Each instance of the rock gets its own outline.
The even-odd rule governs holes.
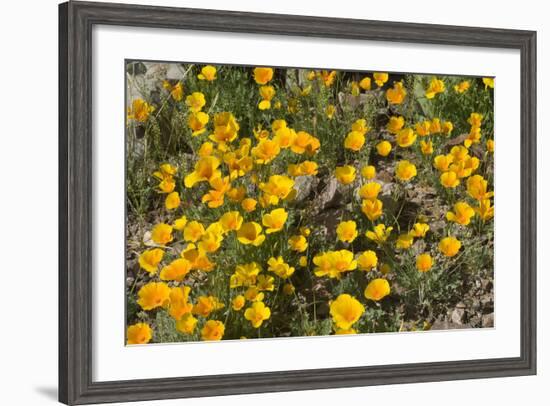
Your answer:
[[[451,316],[451,321],[456,324],[461,325],[464,323],[465,315],[465,310],[462,308],[456,308],[452,311]]]
[[[478,315],[476,314],[471,317],[470,317],[468,321],[468,325],[474,328],[478,328],[481,326],[482,318]]]
[[[491,313],[494,311],[494,305],[493,298],[492,294],[484,294],[480,299],[481,305],[481,309],[484,314]]]
[[[316,201],[316,205],[320,210],[328,208],[333,206],[335,201],[341,200],[341,194],[338,190],[338,182],[335,177],[330,177],[326,183],[320,188],[322,188],[317,196]]]
[[[445,330],[462,329],[467,327],[465,325],[452,323],[446,320],[437,320],[431,325],[431,330]]]
[[[483,328],[487,328],[494,327],[494,313],[489,313],[491,314],[486,314],[482,316],[482,326]]]
[[[169,80],[179,80],[183,79],[184,75],[183,74],[183,70],[179,64],[170,64],[168,65],[168,69],[166,72],[166,78]]]
[[[317,187],[319,183],[319,178],[312,176],[299,176],[295,178],[295,187],[297,191],[296,201],[299,202],[305,201],[311,194],[313,190]]]
[[[491,292],[493,289],[493,282],[489,279],[483,279],[481,283],[481,285],[484,291],[489,292]]]

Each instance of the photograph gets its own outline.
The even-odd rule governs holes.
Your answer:
[[[125,87],[126,142],[126,256],[125,281],[127,345],[161,343],[429,331],[494,327],[493,290],[494,266],[494,120],[493,101],[495,78],[421,73],[384,72],[154,61],[126,60]]]

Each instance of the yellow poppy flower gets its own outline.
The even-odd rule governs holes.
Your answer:
[[[180,332],[184,334],[191,334],[193,333],[198,321],[191,313],[188,313],[183,315],[181,319],[176,321],[176,329]]]
[[[223,230],[207,230],[203,236],[202,236],[200,241],[198,245],[199,249],[205,252],[210,253],[216,252],[220,247],[223,240]]]
[[[295,272],[295,268],[288,265],[284,260],[282,256],[278,256],[277,258],[271,257],[268,261],[268,271],[275,273],[278,276],[283,279],[287,279]]]
[[[491,206],[491,202],[490,199],[482,199],[484,200],[479,200],[479,206],[476,208],[474,208],[475,211],[484,222],[494,217],[494,206]]]
[[[474,175],[469,177],[466,183],[467,189],[468,194],[473,198],[477,200],[483,200],[488,199],[494,195],[494,192],[487,192],[488,182],[480,175]]]
[[[443,134],[448,135],[451,133],[454,127],[452,122],[448,121],[443,121],[441,125],[441,130]]]
[[[420,141],[420,145],[422,154],[426,155],[430,155],[432,154],[434,150],[432,141],[424,142],[426,141]]]
[[[390,287],[389,283],[386,279],[378,278],[371,281],[367,286],[364,292],[364,296],[369,300],[378,301],[390,294]]]
[[[173,229],[180,231],[183,231],[187,223],[187,217],[184,215],[183,215],[179,218],[175,219],[172,225]]]
[[[162,282],[149,282],[140,288],[138,292],[138,298],[137,302],[143,310],[151,310],[158,307],[162,307],[168,304],[169,300],[170,288],[166,283]]]
[[[223,147],[226,143],[231,142],[236,139],[240,127],[233,114],[229,112],[223,112],[215,114],[214,119],[214,133],[209,136],[211,140],[216,142]]]
[[[197,315],[204,317],[208,317],[213,312],[223,308],[224,304],[219,301],[215,296],[199,296],[197,299],[197,304],[193,305],[192,314]]]
[[[415,130],[418,135],[422,136],[426,136],[430,135],[431,131],[431,122],[427,120],[424,121],[420,122],[419,122],[415,124]]]
[[[253,71],[253,73],[254,79],[257,84],[264,85],[271,81],[273,77],[274,71],[272,68],[266,67],[256,67]]]
[[[350,243],[354,241],[358,234],[357,230],[357,226],[354,220],[344,221],[339,223],[336,230],[337,235],[339,240],[343,242],[347,242]]]
[[[266,227],[265,233],[269,234],[280,231],[282,230],[288,217],[288,214],[284,208],[279,208],[273,210],[269,213],[262,216],[262,223],[264,227]]]
[[[234,288],[242,286],[250,286],[256,284],[257,277],[261,270],[260,266],[255,262],[250,262],[252,263],[237,265],[233,274],[230,278],[230,288]]]
[[[139,264],[141,268],[145,270],[151,274],[156,274],[158,265],[161,262],[164,255],[164,250],[157,248],[144,251],[139,257]]]
[[[230,231],[235,231],[239,230],[243,222],[243,218],[238,211],[231,211],[226,213],[225,213],[220,217],[219,222],[222,227],[224,232],[226,233]]]
[[[385,242],[391,233],[393,229],[393,227],[387,227],[383,224],[379,224],[375,226],[374,227],[372,231],[367,231],[365,235],[366,235],[367,238],[380,244],[381,243]]]
[[[319,72],[319,76],[322,82],[325,87],[330,87],[333,83],[335,79],[337,72],[335,71],[331,71],[321,70],[323,71]]]
[[[365,311],[364,306],[359,301],[349,294],[340,294],[335,301],[330,302],[330,314],[334,323],[340,329],[348,330],[349,328],[359,320]]]
[[[206,125],[209,121],[209,117],[208,114],[201,111],[195,113],[191,113],[188,118],[188,125],[192,132],[192,136],[198,136],[206,131]]]
[[[453,207],[453,211],[446,212],[446,219],[449,221],[454,222],[461,225],[466,225],[470,224],[470,220],[475,214],[474,210],[468,203],[464,202],[457,202]]]
[[[351,131],[346,137],[344,141],[344,146],[345,148],[356,152],[361,150],[365,142],[365,137],[362,133],[355,131]]]
[[[258,302],[263,301],[264,297],[264,293],[259,290],[258,287],[254,286],[250,286],[246,291],[244,295],[246,299],[247,300],[253,302]]]
[[[205,97],[203,93],[199,92],[193,92],[191,95],[187,96],[186,100],[186,104],[191,112],[196,113],[202,110],[202,109],[206,103]]]
[[[361,170],[361,174],[365,179],[370,180],[376,177],[376,169],[375,167],[371,165],[366,165],[368,166],[364,166]]]
[[[215,320],[208,320],[205,324],[201,331],[201,336],[202,340],[207,341],[217,341],[221,340],[223,336],[225,331],[225,327],[223,322]]]
[[[358,268],[359,269],[363,271],[369,271],[377,266],[378,260],[377,256],[375,252],[371,250],[368,250],[361,253],[357,260]]]
[[[143,344],[147,344],[152,338],[152,330],[148,324],[140,322],[130,326],[128,326],[126,335],[127,339],[127,345]]]
[[[441,132],[442,131],[441,122],[439,118],[434,118],[430,123],[430,132],[433,134],[437,134]]]
[[[413,243],[414,242],[413,235],[409,233],[404,233],[406,234],[400,234],[397,239],[396,242],[396,248],[401,249],[409,249]]]
[[[172,287],[170,292],[170,296],[169,313],[172,318],[176,320],[180,320],[186,314],[191,313],[193,306],[189,301],[189,294],[192,289],[188,286],[183,286],[181,287]]]
[[[357,119],[352,125],[351,127],[352,131],[355,131],[360,133],[364,135],[365,134],[370,130],[365,119]]]
[[[159,170],[154,172],[153,174],[156,178],[160,180],[169,179],[173,179],[173,177],[176,173],[178,169],[174,166],[168,163],[165,163],[159,166]]]
[[[288,197],[294,189],[295,181],[288,177],[283,175],[271,175],[267,183],[260,183],[259,188],[265,193],[276,198],[274,204],[278,204],[278,199],[284,199]]]
[[[128,120],[134,120],[141,123],[148,121],[149,115],[156,109],[152,105],[148,104],[145,100],[139,98],[134,100],[133,101],[131,107],[128,108],[127,112],[127,116]]]
[[[442,93],[445,91],[445,85],[443,81],[436,78],[433,78],[430,83],[428,88],[425,93],[426,98],[430,99],[434,98],[437,94]]]
[[[184,91],[183,86],[181,82],[177,82],[170,90],[170,94],[172,98],[176,101],[181,101],[183,98]]]
[[[181,202],[178,192],[172,192],[167,195],[165,201],[165,206],[167,210],[172,210],[177,208],[180,206]]]
[[[258,328],[261,327],[262,323],[270,318],[271,314],[270,308],[266,306],[263,302],[254,302],[251,307],[246,309],[244,315],[247,320],[249,320],[254,328]]]
[[[203,225],[200,222],[196,221],[191,221],[185,226],[184,233],[184,239],[185,241],[196,242],[205,234],[205,230]]]
[[[199,157],[204,157],[212,155],[212,154],[214,151],[214,144],[211,142],[207,141],[202,144],[197,153]]]
[[[330,104],[326,107],[325,112],[325,113],[328,119],[331,120],[332,120],[336,112],[336,108],[334,105]]]
[[[160,182],[158,186],[161,193],[170,193],[174,191],[176,185],[174,179],[170,177],[170,178],[167,177]]]
[[[370,90],[371,88],[371,78],[367,76],[366,76],[359,82],[359,86],[364,90]]]
[[[482,80],[485,86],[485,89],[489,88],[493,89],[494,87],[494,78],[488,78],[486,77],[482,79]]]
[[[178,258],[173,261],[169,264],[161,269],[160,275],[160,279],[164,281],[181,281],[191,270],[192,264],[187,259],[183,258]]]
[[[446,237],[442,239],[441,239],[438,247],[439,247],[440,252],[444,255],[448,257],[452,257],[456,255],[460,249],[462,245],[461,242],[454,237]]]
[[[463,93],[467,91],[470,87],[470,82],[466,80],[460,82],[456,85],[454,87],[455,92],[459,93]]]
[[[151,237],[154,242],[161,245],[165,245],[173,240],[172,232],[173,230],[172,226],[164,223],[160,223],[155,225],[151,233]]]
[[[373,75],[374,80],[378,87],[382,87],[388,80],[389,78],[389,74],[387,73],[378,72],[374,72]]]
[[[448,171],[443,173],[440,176],[440,183],[446,188],[456,188],[460,183],[460,181],[455,171]]]
[[[417,175],[417,173],[416,166],[408,161],[409,160],[402,160],[397,164],[396,171],[396,176],[399,180],[403,181],[407,181],[411,179]]]
[[[275,135],[273,139],[279,146],[279,147],[283,149],[290,148],[294,141],[297,135],[294,129],[285,126],[276,130]]]
[[[366,215],[369,220],[374,221],[380,217],[383,213],[382,208],[383,210],[383,204],[381,200],[377,199],[366,199],[362,201],[361,211]]]
[[[342,273],[352,271],[357,268],[357,263],[352,252],[347,250],[340,250],[338,251],[330,251],[319,253],[313,258],[313,262],[316,266],[314,270],[315,275],[319,277],[326,276],[339,279]]]
[[[320,145],[319,139],[304,131],[297,131],[292,138],[290,148],[294,153],[300,154],[307,153],[311,155],[316,152]]]
[[[386,94],[386,98],[390,105],[391,104],[402,104],[407,94],[407,92],[404,87],[402,82],[395,82],[393,88],[391,88],[387,89]]]
[[[240,311],[244,306],[246,302],[245,297],[242,295],[237,295],[232,301],[232,309],[236,311]]]
[[[259,88],[259,92],[262,99],[258,105],[259,110],[266,110],[271,108],[271,101],[274,97],[276,93],[275,88],[272,86],[262,86]]]
[[[453,161],[453,156],[449,154],[450,155],[439,155],[434,158],[434,167],[439,170],[439,171],[444,172],[448,171],[450,165]]]
[[[402,116],[391,116],[388,123],[386,127],[389,132],[393,134],[397,134],[403,127],[405,123],[404,117]]]
[[[390,142],[384,140],[384,141],[379,142],[376,146],[377,153],[381,156],[385,157],[389,155],[392,149],[392,146]]]
[[[242,202],[246,195],[246,189],[242,186],[238,186],[240,187],[233,187],[228,190],[227,193],[228,198],[232,201],[237,203]]]
[[[303,252],[307,249],[308,245],[306,238],[302,235],[294,235],[289,238],[288,242],[291,249],[292,250],[298,252]]]
[[[495,144],[494,140],[490,139],[486,141],[486,147],[488,152],[492,153],[494,152],[494,148]]]
[[[280,147],[279,143],[269,139],[262,139],[252,150],[252,155],[256,158],[255,162],[259,164],[266,164],[272,161],[280,152]]]
[[[262,228],[259,223],[253,222],[248,222],[242,224],[241,228],[237,232],[237,238],[239,242],[246,245],[250,244],[257,247],[263,243],[265,239],[265,235],[262,232]]]
[[[415,132],[410,128],[405,128],[403,129],[398,131],[396,137],[396,143],[401,147],[405,148],[410,146],[413,145],[416,140],[417,136]]]
[[[216,78],[217,69],[214,66],[210,65],[206,65],[208,66],[204,66],[201,70],[201,73],[197,75],[197,76],[199,80],[205,80],[209,82],[214,81]]]
[[[481,127],[482,122],[484,117],[482,114],[476,112],[472,112],[467,120],[469,124],[473,127]]]
[[[349,184],[355,180],[356,173],[356,169],[353,166],[347,165],[343,166],[337,166],[335,170],[335,176],[338,181],[342,184],[345,185]]]
[[[272,292],[274,289],[274,279],[273,277],[269,275],[265,275],[261,274],[262,275],[258,275],[255,287],[260,291],[268,291]]]
[[[206,181],[208,182],[212,179],[221,177],[221,172],[218,168],[221,163],[219,159],[213,156],[207,156],[199,158],[195,166],[193,172],[188,175],[184,178],[184,184],[186,188],[192,188],[196,183]]]
[[[412,230],[410,232],[411,235],[418,238],[423,238],[430,229],[430,225],[423,223],[415,223],[413,226]]]
[[[377,198],[379,193],[381,189],[381,185],[379,183],[375,182],[369,182],[365,184],[359,189],[359,195],[362,199],[366,199],[373,200]]]
[[[430,270],[432,268],[433,264],[433,260],[430,254],[426,253],[417,256],[416,263],[416,267],[418,271],[422,272],[426,272]]]
[[[247,212],[249,213],[254,211],[256,208],[257,202],[258,201],[252,198],[244,198],[241,203],[241,207]]]

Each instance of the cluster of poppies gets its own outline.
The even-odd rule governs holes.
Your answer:
[[[319,300],[326,301],[327,315],[315,315],[314,321],[327,320],[332,334],[361,334],[369,306],[376,306],[394,294],[392,274],[398,274],[404,261],[412,261],[418,273],[427,274],[435,267],[448,268],[467,246],[470,224],[487,224],[494,216],[492,181],[479,171],[490,160],[495,146],[492,134],[484,130],[485,116],[473,110],[466,119],[471,131],[452,144],[454,124],[443,117],[425,117],[416,121],[401,108],[415,94],[404,78],[390,83],[390,73],[378,72],[349,79],[340,72],[317,70],[299,71],[302,81],[298,92],[288,89],[272,67],[250,68],[249,84],[257,87],[257,100],[251,100],[249,108],[266,115],[262,121],[246,124],[233,111],[219,110],[201,89],[187,89],[183,81],[161,83],[165,98],[185,115],[186,134],[194,152],[192,163],[169,157],[149,173],[155,196],[162,196],[161,219],[144,232],[142,249],[138,254],[137,288],[127,291],[140,309],[134,319],[127,322],[127,344],[160,342],[156,335],[156,314],[165,313],[181,340],[213,340],[276,336],[282,330],[288,335],[311,334],[315,329],[296,333],[285,324],[297,319],[311,321],[308,302],[313,284],[340,288],[310,305],[317,308]],[[313,126],[299,126],[293,117],[305,104],[299,101],[328,90],[339,80],[346,81],[339,92],[367,103],[371,94],[386,107],[386,123],[381,127],[364,116],[361,109],[346,109],[344,97],[328,98],[319,109],[325,120],[348,122],[332,134],[319,135]],[[334,179],[339,190],[351,199],[331,230],[308,215],[296,199],[306,179]],[[433,188],[448,208],[440,218],[417,218],[404,229],[398,215],[388,215],[386,199],[404,199],[417,184]],[[427,83],[422,96],[429,104],[448,92],[458,98],[470,90],[470,81],[434,77]],[[129,126],[146,126],[162,108],[146,97],[130,100],[127,115]],[[213,86],[233,68],[207,65],[191,71],[201,86]],[[343,155],[333,159],[317,159],[327,143],[338,143]],[[445,228],[426,240],[432,231],[431,222],[445,220]],[[481,79],[488,93],[495,86],[492,78]],[[422,253],[411,249],[424,239]]]

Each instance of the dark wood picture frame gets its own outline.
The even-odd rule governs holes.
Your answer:
[[[59,5],[59,401],[69,404],[146,400],[329,388],[526,375],[536,374],[536,32],[528,31],[434,25],[206,10],[141,6],[103,3],[69,2]],[[521,352],[518,358],[482,359],[477,360],[273,372],[140,380],[97,382],[92,380],[92,136],[92,27],[97,24],[110,25],[302,36],[411,43],[518,49],[521,56],[521,172],[521,301]]]

